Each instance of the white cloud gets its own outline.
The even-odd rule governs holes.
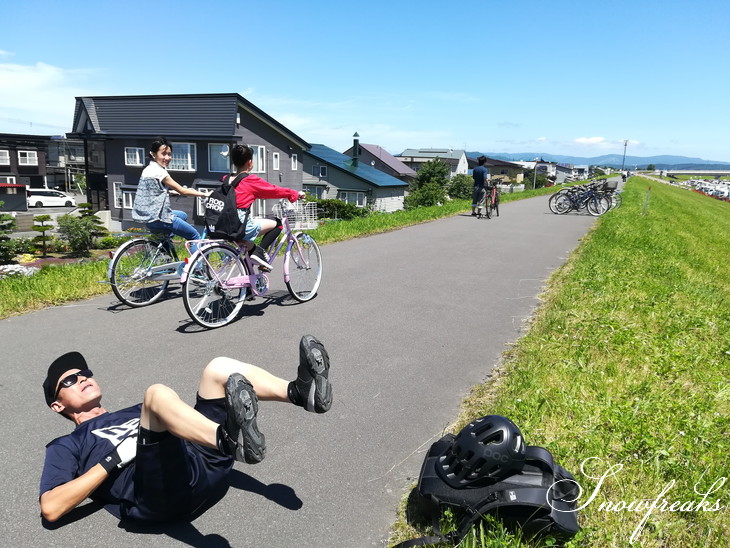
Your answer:
[[[90,95],[88,90],[82,88],[76,83],[88,77],[94,71],[73,69],[65,69],[40,62],[33,65],[24,65],[5,63],[0,63],[0,132],[35,133],[49,133],[51,128],[55,132],[70,131],[74,112],[75,96]]]
[[[9,52],[4,50],[0,50],[0,57],[10,57],[14,55],[14,53],[13,52]]]
[[[574,140],[575,144],[584,145],[595,146],[604,144],[606,142],[605,138],[601,137],[579,137]]]

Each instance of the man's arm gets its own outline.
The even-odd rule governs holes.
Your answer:
[[[107,479],[108,473],[101,464],[97,464],[84,474],[68,482],[43,493],[40,498],[41,513],[44,519],[53,523],[77,506],[87,498]]]
[[[77,506],[93,493],[107,478],[110,472],[115,469],[121,469],[130,463],[136,457],[137,436],[136,432],[125,438],[99,463],[80,476],[58,486],[43,493],[40,498],[40,503],[42,516],[49,522],[54,522]]]

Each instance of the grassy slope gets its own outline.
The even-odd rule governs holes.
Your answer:
[[[511,350],[498,381],[475,388],[454,431],[474,417],[494,413],[510,416],[522,429],[529,444],[548,446],[560,463],[575,474],[584,489],[583,504],[599,483],[581,473],[581,462],[590,458],[585,471],[596,479],[614,463],[624,466],[620,471],[603,483],[595,499],[579,515],[584,530],[572,543],[577,546],[626,546],[646,512],[599,510],[600,503],[656,499],[669,482],[674,482],[664,497],[668,502],[697,503],[714,482],[728,475],[727,457],[730,452],[730,284],[728,276],[730,204],[636,177],[626,186],[623,208],[606,215],[565,266],[554,274],[529,331]],[[730,520],[726,511],[690,511],[686,504],[683,511],[655,511],[650,514],[635,546],[725,546],[730,533]],[[730,486],[726,485],[707,497],[708,507],[730,503]],[[467,546],[506,546],[503,534],[487,532],[485,541],[468,541]],[[646,216],[641,213],[649,184],[652,188]]]

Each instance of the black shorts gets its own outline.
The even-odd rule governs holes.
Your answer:
[[[155,443],[137,446],[134,477],[134,501],[122,501],[122,518],[147,521],[162,521],[180,519],[193,514],[215,495],[224,483],[233,465],[232,457],[224,455],[217,450],[195,444],[166,433]],[[194,408],[206,417],[219,424],[226,420],[225,399],[206,400],[198,397]]]

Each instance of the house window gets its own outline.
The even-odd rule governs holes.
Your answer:
[[[169,170],[188,171],[196,171],[196,149],[194,143],[172,143],[172,159],[168,168]]]
[[[209,171],[213,172],[230,173],[230,166],[228,154],[229,148],[228,144],[208,144],[209,167]]]
[[[122,194],[122,204],[124,207],[124,209],[132,209],[134,206],[134,197],[136,193],[134,190],[125,190]]]
[[[14,176],[0,176],[0,183],[7,184],[15,184],[16,180]]]
[[[297,154],[292,154],[291,159],[291,170],[293,171],[297,171],[298,169],[298,159]]]
[[[356,205],[358,207],[365,207],[365,196],[364,192],[344,191],[340,191],[338,194],[338,198],[339,200],[347,203]]]
[[[136,192],[134,191],[128,191],[124,190],[122,195],[123,199],[123,209],[133,209],[134,200]]]
[[[272,154],[272,158],[273,170],[278,171],[280,168],[280,156],[278,152]]]
[[[325,190],[325,186],[315,185],[304,185],[303,190],[311,195],[317,199],[322,199]]]
[[[123,208],[123,195],[121,185],[122,187],[122,182],[113,182],[113,192],[114,204],[116,208]]]
[[[9,165],[10,163],[10,157],[9,150],[0,150],[0,165]]]
[[[38,166],[38,157],[36,151],[18,151],[18,161],[19,165],[24,166]]]
[[[252,150],[253,154],[253,162],[252,173],[266,173],[265,151],[265,147],[256,145],[249,145]]]
[[[125,147],[125,165],[130,166],[143,166],[145,157],[143,148],[131,147]]]
[[[312,170],[312,175],[316,177],[322,178],[326,178],[327,176],[327,166],[323,166],[315,165]]]

